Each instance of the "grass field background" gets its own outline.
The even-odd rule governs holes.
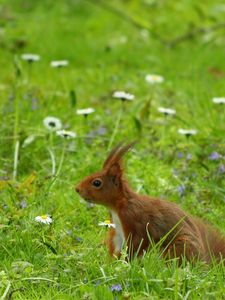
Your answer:
[[[102,1],[80,1],[76,0],[56,1],[0,0],[0,105],[1,111],[0,146],[0,295],[2,299],[225,299],[225,268],[217,264],[207,267],[200,263],[194,267],[189,265],[178,268],[175,262],[168,265],[159,258],[159,254],[154,250],[147,254],[145,258],[128,264],[125,260],[114,260],[110,258],[103,242],[108,229],[97,224],[109,217],[105,207],[87,205],[74,191],[75,184],[92,172],[100,169],[110,148],[122,140],[126,142],[139,140],[135,147],[126,157],[126,175],[133,189],[142,193],[175,201],[185,210],[210,222],[225,234],[225,105],[212,103],[212,97],[225,97],[224,27],[208,30],[217,24],[223,24],[225,9],[224,1],[156,1],[152,0]],[[46,129],[42,122],[48,115],[61,119],[63,128],[77,133],[76,139],[64,139]],[[118,89],[135,95],[134,101],[121,101],[111,96]],[[188,32],[196,33],[196,28],[202,27],[207,29],[174,45],[170,42]],[[164,82],[150,85],[145,79],[146,74],[158,74],[164,77]],[[35,220],[35,216],[50,214],[53,220],[51,225],[38,224]],[[29,63],[21,59],[23,53],[32,53],[40,55],[40,61]],[[76,114],[76,110],[93,106],[95,112],[86,118]],[[69,66],[62,68],[52,68],[49,63],[54,60],[68,60]],[[158,111],[158,106],[176,109],[176,116],[166,116]],[[196,135],[187,137],[178,133],[179,128],[198,130]],[[33,136],[33,142],[26,143],[29,136]],[[54,162],[57,176],[53,176]]]

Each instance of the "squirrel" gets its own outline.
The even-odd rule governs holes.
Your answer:
[[[115,224],[115,228],[110,228],[107,240],[107,245],[111,256],[120,257],[123,246],[126,242],[128,259],[132,259],[134,255],[139,256],[143,255],[154,244],[159,244],[162,255],[167,260],[176,258],[180,265],[183,259],[195,263],[198,259],[208,264],[215,260],[219,262],[225,258],[225,238],[217,229],[195,217],[192,216],[185,212],[175,203],[160,199],[138,194],[132,190],[124,176],[122,161],[123,155],[133,147],[134,143],[124,145],[120,143],[110,152],[103,165],[102,170],[91,175],[83,179],[75,188],[77,193],[88,202],[104,205],[110,212],[111,222]]]

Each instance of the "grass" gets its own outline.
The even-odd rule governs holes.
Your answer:
[[[224,30],[206,33],[171,48],[164,45],[152,36],[116,14],[88,1],[48,1],[2,0],[0,7],[1,56],[0,89],[1,124],[0,131],[0,177],[1,214],[0,220],[0,299],[215,299],[224,299],[224,267],[218,264],[208,267],[202,265],[177,267],[175,263],[165,264],[153,248],[142,261],[135,260],[129,264],[122,260],[111,260],[103,243],[107,229],[98,227],[98,223],[109,217],[106,209],[99,206],[91,207],[81,201],[73,188],[83,177],[100,168],[109,148],[121,140],[130,141],[138,138],[139,142],[128,156],[126,166],[126,174],[133,188],[150,195],[169,199],[178,203],[187,211],[211,222],[225,234],[224,205],[225,201],[224,170],[225,145],[224,130],[224,106],[212,103],[212,97],[225,96],[224,77]],[[208,0],[201,4],[191,1],[168,3],[161,1],[134,1],[109,1],[112,6],[168,39],[174,38],[196,26],[209,26],[223,20],[223,3]],[[43,119],[47,116],[54,116],[62,120],[63,127],[78,133],[75,140],[64,140],[47,130],[43,125]],[[114,90],[125,90],[135,95],[135,101],[122,103],[111,97]],[[147,73],[164,75],[165,82],[157,85],[148,85],[144,78]],[[51,214],[54,222],[51,226],[35,223],[34,217],[44,214]],[[21,60],[22,53],[35,53],[41,55],[41,60],[32,64]],[[176,108],[176,117],[165,117],[156,110],[160,106]],[[96,112],[86,118],[76,115],[76,108],[94,107]],[[198,135],[188,138],[177,133],[178,128],[194,128],[198,130]],[[70,66],[60,69],[52,69],[49,61],[67,59]],[[25,146],[24,140],[34,134],[34,141]],[[215,151],[221,156],[214,161],[208,158]],[[51,177],[54,164],[57,178]],[[111,291],[113,284],[115,288],[121,291]]]

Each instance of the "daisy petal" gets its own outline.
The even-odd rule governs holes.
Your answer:
[[[51,216],[49,215],[41,215],[43,216],[39,216],[35,217],[35,221],[39,223],[46,224],[50,225],[52,222],[53,221]]]
[[[22,54],[21,57],[22,59],[31,63],[32,62],[38,61],[40,60],[40,56],[36,54]]]
[[[69,62],[66,60],[62,60],[58,61],[51,61],[50,66],[54,68],[58,68],[68,66]]]
[[[197,130],[196,129],[192,129],[188,130],[180,128],[178,131],[178,133],[186,136],[196,135],[197,134]]]
[[[225,104],[225,97],[214,97],[212,100],[213,103],[218,104]]]
[[[145,76],[145,80],[149,83],[151,84],[160,83],[164,82],[164,77],[160,75],[154,74],[148,74]]]
[[[106,220],[103,222],[99,222],[98,225],[100,226],[104,226],[110,228],[115,228],[115,224],[113,222],[112,224],[110,220]]]
[[[165,114],[166,115],[175,115],[176,114],[176,110],[169,108],[160,107],[159,106],[158,111]]]
[[[85,109],[77,109],[77,112],[76,110],[77,115],[85,115],[86,116],[96,111],[95,110],[94,108],[87,108]]]
[[[63,138],[68,139],[76,138],[76,133],[71,131],[62,130],[58,130],[57,132],[56,130],[56,135],[57,135]]]
[[[112,96],[114,98],[116,98],[124,101],[126,100],[130,101],[134,100],[135,96],[133,94],[127,93],[123,91],[115,91]]]

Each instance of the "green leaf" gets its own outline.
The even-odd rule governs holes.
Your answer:
[[[142,129],[142,125],[141,122],[137,117],[133,117],[134,123],[136,128],[140,133]]]
[[[141,120],[145,120],[149,118],[151,105],[151,101],[150,99],[146,101],[141,109],[140,114],[140,116]]]
[[[70,91],[70,96],[71,106],[74,107],[76,106],[77,101],[76,92],[73,90]]]

